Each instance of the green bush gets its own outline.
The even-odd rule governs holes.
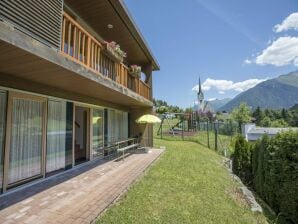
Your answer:
[[[256,192],[280,215],[290,220],[295,223],[298,223],[298,132],[291,131],[278,134],[278,135],[270,140],[268,136],[264,136],[261,141],[258,141],[253,148],[252,161],[253,186]]]
[[[234,152],[232,156],[233,161],[233,165],[232,168],[234,173],[242,179],[245,183],[249,183],[251,179],[251,148],[247,141],[241,136],[240,135],[236,137],[235,144],[235,148]]]
[[[257,142],[254,147],[252,154],[252,168],[253,182],[253,186],[256,191],[261,197],[265,197],[264,189],[265,183],[265,173],[267,169],[268,165],[268,158],[269,154],[268,147],[270,143],[270,139],[266,134],[262,139],[262,140]]]

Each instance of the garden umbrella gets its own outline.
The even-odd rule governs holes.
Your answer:
[[[148,124],[159,123],[161,122],[160,118],[159,118],[156,116],[149,114],[145,114],[147,115],[144,115],[140,117],[136,120],[136,123]]]
[[[159,123],[161,122],[160,118],[159,118],[156,116],[149,114],[145,114],[147,115],[143,115],[136,120],[136,123],[144,124],[148,124]],[[149,134],[149,128],[148,130],[148,136]],[[148,142],[148,139],[147,140]]]

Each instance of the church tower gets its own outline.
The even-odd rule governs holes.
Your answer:
[[[198,106],[198,112],[203,112],[204,108],[204,96],[201,86],[200,76],[199,78],[199,90],[197,94]]]

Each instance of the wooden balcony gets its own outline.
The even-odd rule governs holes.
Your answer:
[[[72,18],[68,14],[64,12],[62,30],[61,53],[66,56],[77,62],[96,73],[114,81],[123,86],[133,91],[147,99],[151,101],[151,87],[140,79],[136,77],[129,74],[127,66],[120,62],[115,61],[104,49],[104,44],[100,42],[96,39],[81,26]]]

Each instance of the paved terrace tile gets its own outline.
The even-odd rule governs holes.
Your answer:
[[[147,153],[132,153],[123,160],[98,161],[87,164],[85,166],[79,167],[64,174],[57,176],[21,190],[4,196],[0,198],[0,224],[16,223],[25,224],[53,223],[58,224],[74,224],[89,223],[96,219],[100,213],[101,213],[122,194],[126,191],[129,187],[152,163],[156,159],[160,156],[163,150],[157,149],[153,149]]]

